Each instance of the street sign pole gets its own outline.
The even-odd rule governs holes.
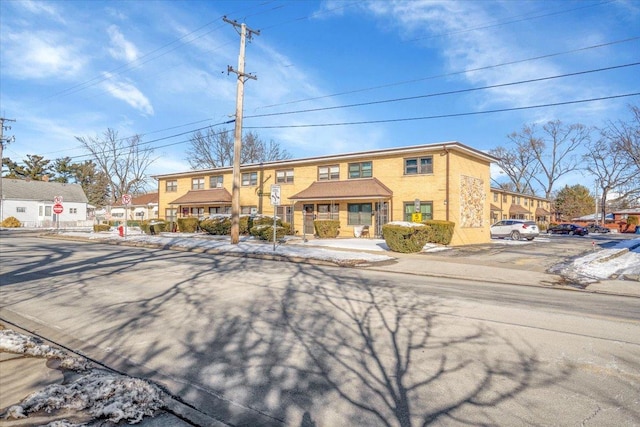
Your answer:
[[[273,207],[273,250],[276,251],[276,239],[277,235],[276,231],[277,227],[276,214],[277,208],[280,204],[280,185],[271,185],[271,194],[270,196],[271,204]]]
[[[128,194],[123,194],[122,197],[122,203],[124,206],[125,211],[125,215],[124,236],[125,240],[127,238],[128,230],[128,221],[129,205],[131,202],[132,195]]]

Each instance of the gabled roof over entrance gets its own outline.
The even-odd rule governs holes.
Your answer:
[[[517,204],[512,204],[509,209],[509,213],[512,214],[529,214],[530,212],[528,210],[521,206]]]
[[[330,200],[379,199],[392,197],[393,192],[376,178],[369,179],[359,179],[344,181],[324,181],[314,182],[307,188],[288,198],[291,200],[301,201]]]
[[[539,208],[536,208],[535,215],[538,216],[547,216],[551,215],[551,212],[541,207],[537,207]]]
[[[200,205],[198,206],[217,204],[230,204],[232,200],[231,194],[225,188],[213,188],[215,189],[203,190],[189,190],[186,194],[171,202],[168,204],[175,205]]]

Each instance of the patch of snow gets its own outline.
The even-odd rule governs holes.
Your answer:
[[[67,369],[78,371],[83,371],[91,368],[92,366],[90,362],[83,358],[70,356],[65,352],[45,344],[36,337],[26,336],[9,329],[4,330],[0,330],[0,352],[6,352],[29,355],[30,356],[51,359],[56,359],[60,361],[60,367]]]
[[[86,372],[76,380],[68,384],[53,384],[31,394],[18,404],[10,407],[5,414],[5,419],[18,419],[27,418],[28,413],[40,411],[70,410],[85,411],[97,418],[105,418],[115,423],[125,420],[131,424],[140,422],[145,416],[151,416],[165,405],[165,395],[158,387],[146,381],[96,369],[88,370],[91,365],[86,359],[70,356],[65,352],[45,344],[38,338],[21,334],[9,329],[0,330],[0,352],[8,352],[50,359],[60,360],[62,368]],[[64,420],[50,423],[51,427],[76,426]]]

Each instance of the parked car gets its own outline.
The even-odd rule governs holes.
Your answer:
[[[587,226],[587,230],[591,233],[609,233],[611,230],[609,228],[602,226],[598,224],[591,224]]]
[[[547,233],[552,234],[559,234],[578,235],[583,236],[589,233],[588,228],[580,226],[576,224],[566,223],[562,223],[554,226],[550,226],[547,230]]]
[[[491,238],[504,238],[509,237],[513,240],[519,240],[523,237],[530,241],[539,235],[539,229],[535,222],[531,221],[514,219],[508,219],[497,222],[490,227]]]

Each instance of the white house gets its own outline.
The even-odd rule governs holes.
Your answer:
[[[132,197],[130,204],[126,207],[119,201],[110,207],[110,220],[124,220],[126,210],[126,215],[129,220],[147,220],[155,218],[158,218],[158,192],[147,193]]]
[[[71,184],[43,181],[1,178],[0,222],[9,217],[15,217],[21,222],[23,227],[51,227],[59,225],[60,227],[77,226],[90,226],[93,222],[87,220],[87,212],[88,200],[80,184]],[[54,212],[54,198],[61,200],[63,211],[58,216]]]

